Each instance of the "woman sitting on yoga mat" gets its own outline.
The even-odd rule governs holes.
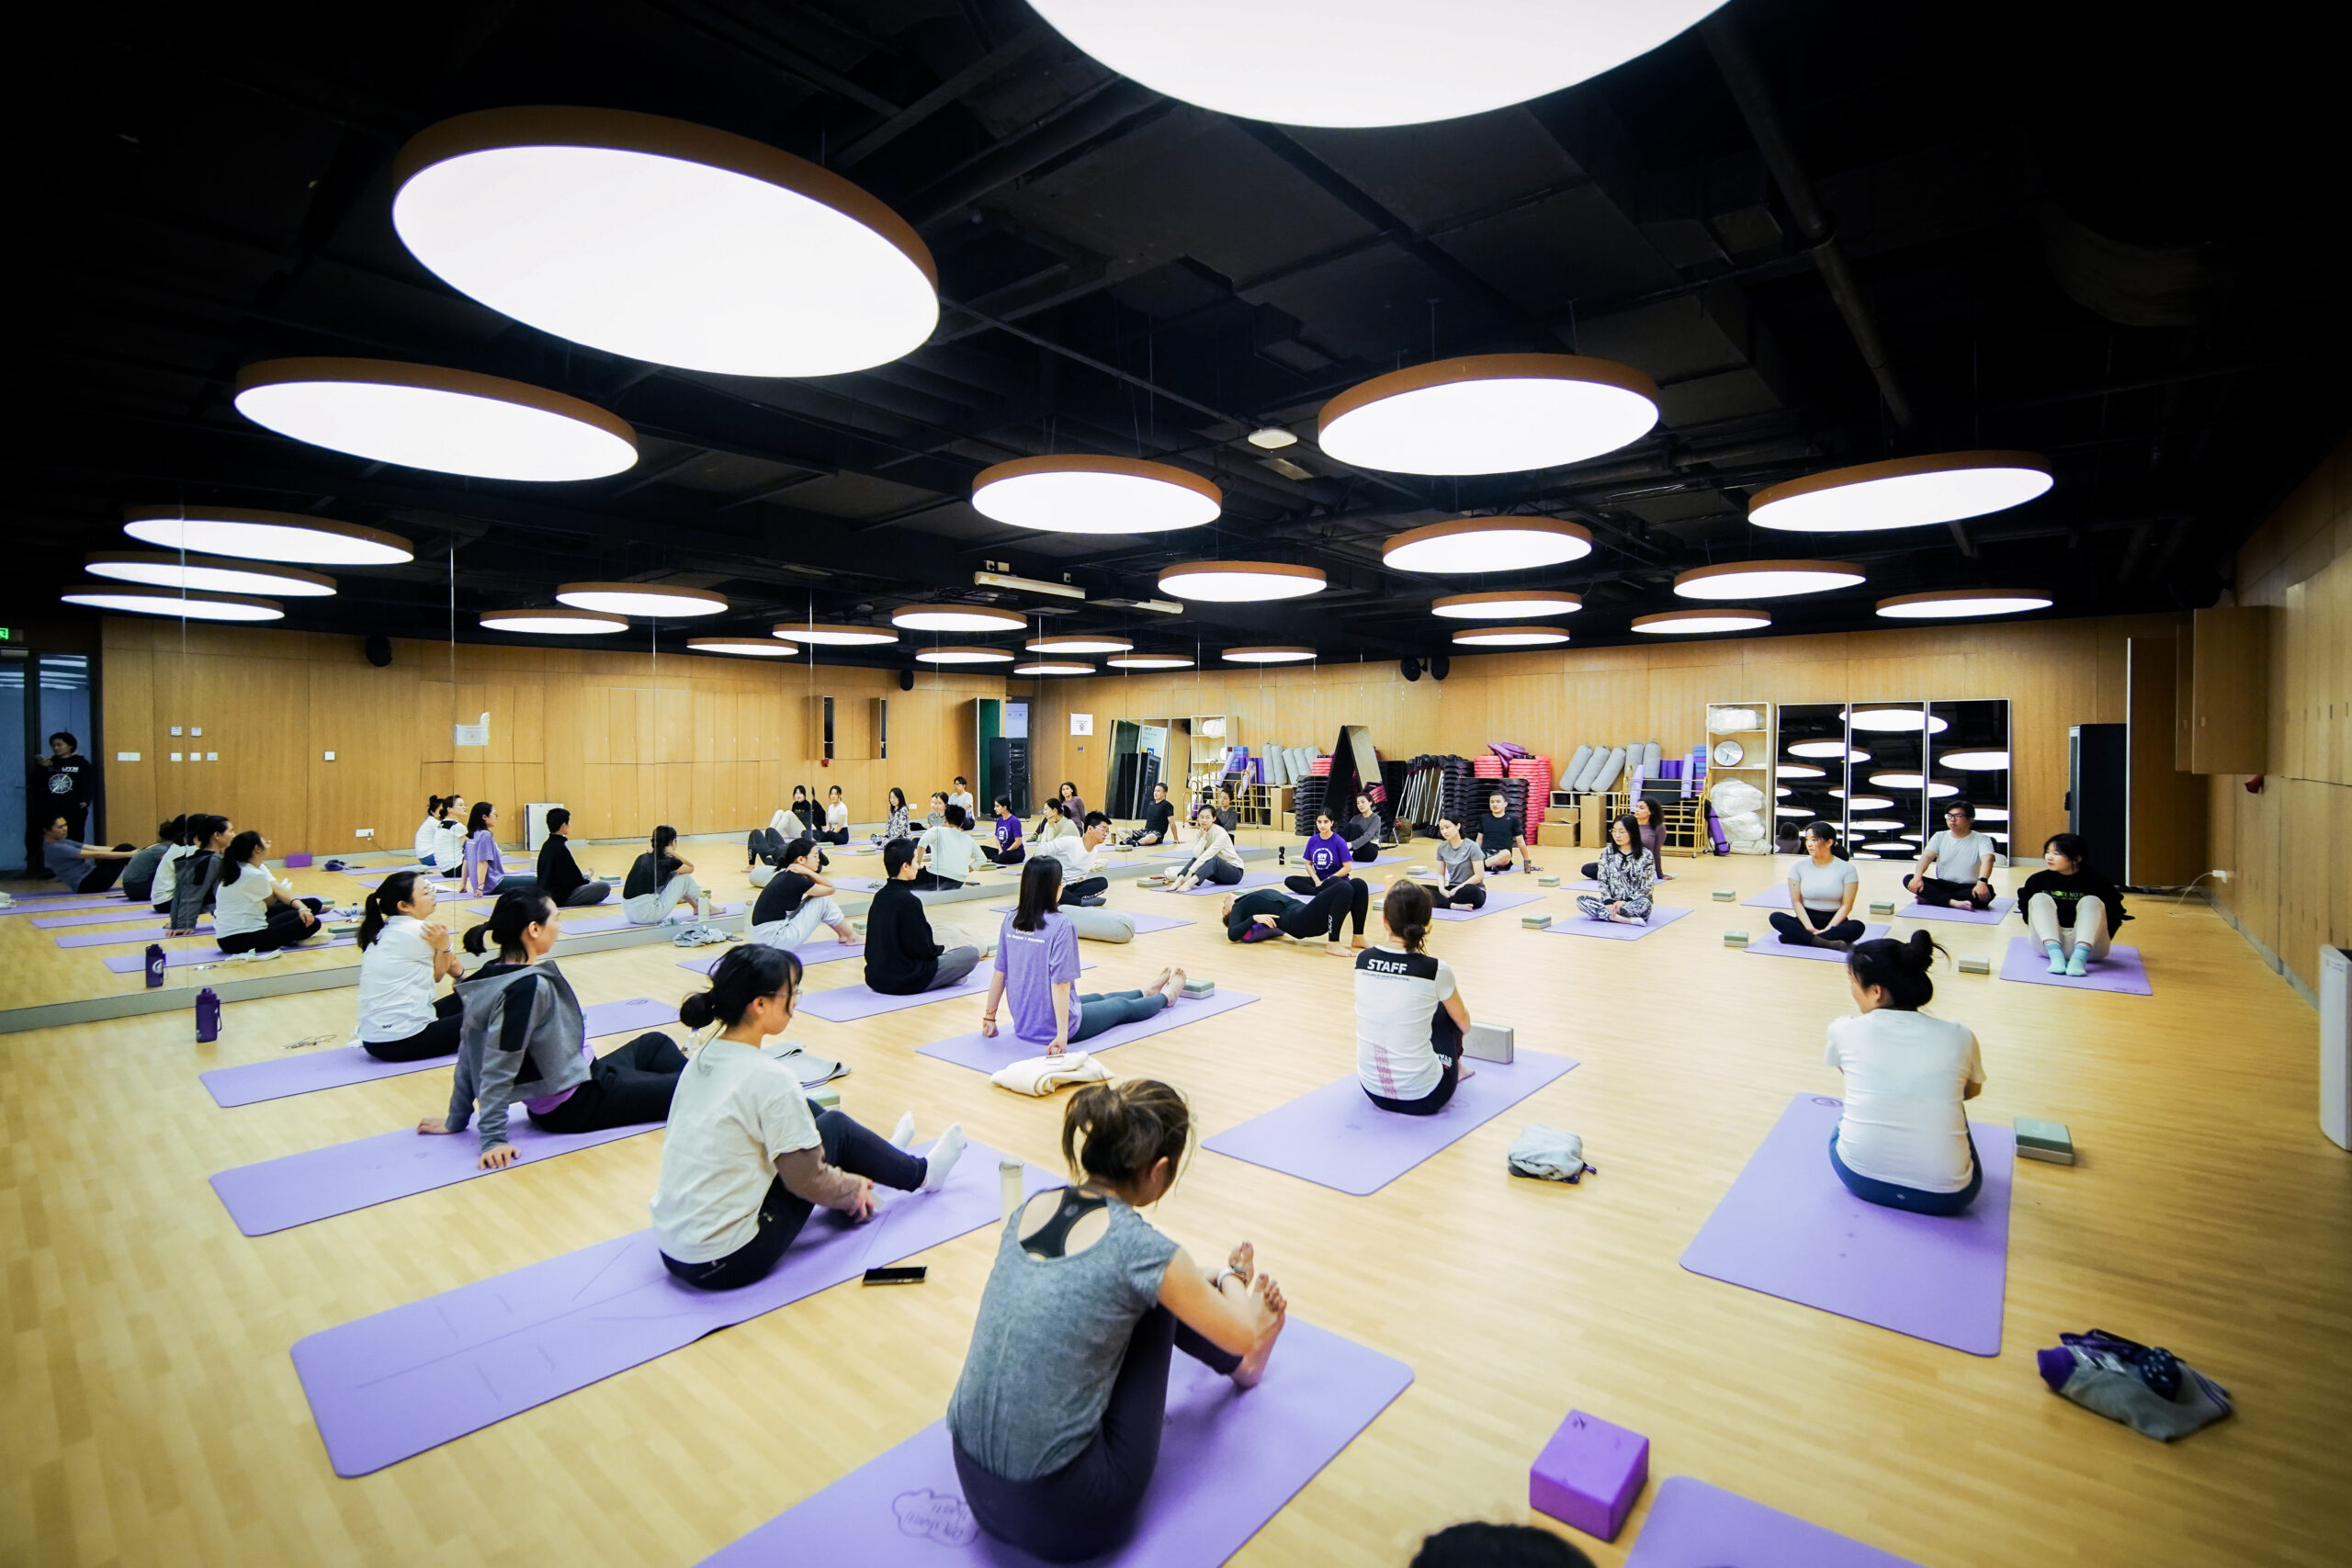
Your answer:
[[[1318,935],[1327,938],[1326,951],[1335,956],[1346,956],[1349,949],[1341,943],[1342,930],[1351,914],[1354,921],[1353,948],[1362,950],[1366,945],[1363,928],[1371,889],[1363,879],[1335,876],[1304,902],[1282,888],[1261,888],[1226,897],[1220,910],[1229,942],[1258,942],[1286,935],[1303,942]]]
[[[1010,795],[999,795],[993,802],[995,844],[979,844],[980,853],[992,863],[1001,867],[1020,865],[1025,858],[1022,821],[1013,810]]]
[[[650,851],[636,857],[623,885],[623,907],[627,919],[635,925],[661,924],[680,903],[690,904],[696,918],[707,920],[714,917],[718,902],[694,877],[695,865],[673,853],[678,835],[673,826],[658,825],[650,835]]]
[[[1923,846],[1917,867],[1902,883],[1919,904],[1987,909],[1996,896],[1988,877],[1998,858],[1998,848],[1988,836],[1975,831],[1973,807],[1963,801],[1954,801],[1945,809],[1946,829],[1930,835]]]
[[[1139,1213],[1172,1187],[1190,1143],[1191,1121],[1183,1098],[1163,1082],[1144,1079],[1081,1088],[1067,1109],[1061,1145],[1074,1181],[1034,1196],[1004,1226],[947,1420],[965,1499],[979,1527],[992,1537],[1050,1562],[1073,1562],[1104,1553],[1130,1536],[1159,1457],[1172,1352],[1176,1348],[1247,1390],[1259,1383],[1286,1318],[1286,1300],[1272,1278],[1257,1272],[1251,1244],[1237,1245],[1223,1269],[1208,1274]]]
[[[1283,886],[1294,892],[1312,896],[1331,879],[1349,876],[1350,843],[1337,832],[1335,817],[1328,808],[1317,812],[1315,821],[1316,831],[1302,849],[1300,857],[1305,872],[1286,877]]]
[[[165,856],[179,846],[185,835],[185,818],[175,818],[158,826],[156,841],[137,851],[127,863],[119,882],[126,898],[132,902],[148,903],[153,901],[155,874]]]
[[[868,908],[864,969],[867,988],[883,995],[915,995],[961,985],[983,956],[977,946],[963,943],[949,949],[935,940],[922,902],[918,896],[917,844],[897,840],[884,847],[882,856],[887,879]],[[960,818],[961,807],[950,807]]]
[[[1434,908],[1482,908],[1488,895],[1484,884],[1485,865],[1480,844],[1463,836],[1463,824],[1454,817],[1442,815],[1438,823],[1442,839],[1437,850],[1440,881],[1437,886],[1422,885],[1429,893]]]
[[[194,813],[185,818],[187,840],[159,864],[154,887],[156,911],[171,918],[167,936],[192,935],[204,911],[214,907],[226,849],[235,833],[231,819],[216,814]]]
[[[470,895],[488,896],[506,891],[537,892],[539,886],[535,874],[507,874],[496,837],[499,817],[494,804],[483,799],[475,803],[469,813],[462,860],[461,887]]]
[[[1576,900],[1584,918],[1618,923],[1645,924],[1651,911],[1655,874],[1648,850],[1644,847],[1634,818],[1629,812],[1611,820],[1609,843],[1592,870],[1601,890],[1599,895],[1582,895]]]
[[[1660,882],[1672,879],[1662,868],[1663,825],[1654,806],[1645,798],[1636,797],[1629,807],[1641,841],[1647,852],[1655,880]],[[1586,863],[1579,870],[1587,880],[1598,880],[1598,863]]]
[[[799,946],[821,926],[832,928],[841,945],[857,945],[862,940],[832,897],[837,889],[822,877],[820,852],[809,839],[793,840],[781,852],[784,863],[753,905],[749,937],[750,942],[787,950]]]
[[[454,797],[428,795],[427,809],[413,836],[413,851],[417,863],[426,866],[436,866],[445,836],[450,829],[448,816]]]
[[[1859,873],[1850,861],[1836,855],[1838,830],[1827,821],[1815,821],[1805,829],[1805,857],[1794,863],[1787,882],[1791,911],[1774,911],[1768,918],[1784,943],[1846,950],[1864,936],[1866,926],[1851,916],[1859,890]]]
[[[486,937],[496,943],[497,958],[458,985],[463,1018],[454,1083],[447,1116],[419,1122],[421,1134],[458,1134],[479,1111],[480,1168],[502,1168],[517,1157],[506,1136],[509,1104],[519,1098],[535,1125],[554,1134],[581,1134],[665,1119],[685,1059],[667,1034],[650,1031],[599,1059],[588,1043],[581,1004],[566,978],[548,957],[558,937],[560,908],[535,890],[502,893],[488,920],[467,931],[462,942],[469,953],[484,953]]]
[[[824,829],[813,836],[820,842],[840,846],[847,845],[849,831],[848,811],[841,785],[829,786]]]
[[[1848,958],[1849,987],[1860,1012],[1830,1023],[1825,1060],[1845,1076],[1844,1109],[1829,1146],[1830,1161],[1839,1179],[1858,1197],[1875,1204],[1931,1215],[1954,1215],[1969,1208],[1984,1180],[1962,1104],[1981,1092],[1984,1079],[1978,1043],[1968,1028],[1918,1012],[1934,996],[1928,967],[1940,946],[1919,930],[1906,942],[1880,939],[1855,944]]]
[[[126,866],[139,852],[136,847],[126,842],[109,849],[72,840],[70,818],[59,812],[44,827],[41,852],[46,868],[69,891],[91,896],[112,890]]]
[[[1345,840],[1351,861],[1360,863],[1371,863],[1379,858],[1381,839],[1385,829],[1375,804],[1368,793],[1359,793],[1355,798],[1355,813],[1345,825]]]
[[[324,933],[317,914],[324,906],[322,899],[296,897],[291,882],[273,878],[263,861],[269,842],[260,832],[249,830],[238,835],[228,846],[215,893],[214,925],[216,943],[224,953],[267,952],[291,947]]]
[[[718,1028],[690,1057],[671,1100],[657,1190],[650,1207],[661,1255],[669,1272],[688,1285],[713,1291],[740,1288],[767,1277],[818,1206],[863,1223],[876,1212],[874,1183],[907,1191],[935,1191],[944,1185],[966,1144],[959,1123],[942,1132],[926,1158],[907,1153],[916,1133],[913,1114],[905,1112],[887,1141],[843,1113],[814,1105],[790,1066],[762,1052],[763,1042],[783,1033],[791,1021],[803,966],[791,953],[754,944],[728,951],[714,968],[709,989],[687,996],[679,1008],[680,1021],[693,1031]]]
[[[1204,883],[1230,886],[1240,882],[1244,874],[1244,863],[1227,829],[1219,824],[1214,806],[1203,805],[1196,813],[1193,857],[1167,890],[1182,894]]]
[[[1462,1061],[1463,1040],[1473,1021],[1450,964],[1422,951],[1433,908],[1427,887],[1400,878],[1390,883],[1382,912],[1388,936],[1356,957],[1355,1008],[1359,1082],[1376,1107],[1402,1114],[1430,1116],[1445,1108],[1459,1083],[1476,1075]]]
[[[812,836],[819,827],[820,814],[805,784],[796,784],[793,788],[792,801],[787,809],[790,816],[797,819],[798,825],[793,830],[792,837]]]
[[[358,985],[356,1038],[368,1055],[387,1062],[416,1061],[449,1055],[458,1048],[462,1006],[455,991],[435,1002],[435,990],[441,977],[464,978],[466,967],[452,951],[447,927],[432,919],[438,902],[429,881],[416,871],[395,871],[368,895],[357,941],[362,953]]]
[[[888,813],[884,831],[870,836],[871,841],[877,846],[898,839],[910,839],[914,837],[907,798],[902,789],[893,785],[888,792]]]
[[[2050,974],[2080,976],[2109,953],[2112,931],[2132,917],[2124,909],[2121,893],[2086,862],[2087,843],[2079,834],[2053,834],[2044,845],[2045,869],[2030,875],[2018,890],[2018,911],[2048,954]]]
[[[1058,909],[1063,870],[1059,860],[1041,856],[1023,866],[1017,908],[1002,923],[980,1030],[984,1038],[997,1036],[999,1003],[1009,995],[1015,1037],[1052,1055],[1119,1025],[1146,1019],[1172,1005],[1183,995],[1184,971],[1163,969],[1148,989],[1080,996],[1074,989],[1080,968],[1075,927]]]

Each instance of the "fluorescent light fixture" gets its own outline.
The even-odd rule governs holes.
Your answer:
[[[723,613],[730,607],[723,595],[703,590],[663,584],[598,581],[563,583],[554,594],[558,602],[573,607],[642,618],[685,618]]]
[[[1132,654],[1114,656],[1104,660],[1107,666],[1125,670],[1150,671],[1192,668],[1194,662],[1192,659],[1173,654],[1140,652]]]
[[[251,596],[205,593],[115,582],[70,585],[60,593],[63,603],[107,610],[198,620],[233,622],[259,622],[283,619],[283,607],[271,600]]]
[[[2007,750],[1964,750],[1939,753],[1933,759],[1937,765],[1966,771],[2001,771],[2011,766],[2010,754]]]
[[[1759,629],[1772,624],[1769,612],[1743,607],[1662,612],[1636,617],[1630,623],[1633,631],[1648,634],[1695,635]]]
[[[1059,655],[1091,653],[1123,653],[1132,651],[1135,646],[1132,640],[1111,634],[1066,634],[1035,637],[1027,641],[1024,646],[1028,650]]]
[[[537,481],[579,480],[609,476],[634,466],[638,454],[634,432],[624,421],[578,399],[504,378],[439,367],[369,359],[294,358],[249,365],[237,378],[232,401],[242,415],[290,439],[369,459],[424,470],[490,479]]]
[[[1317,415],[1317,442],[1328,456],[1356,468],[1428,475],[1474,475],[1536,470],[1580,461],[1617,449],[1646,434],[1658,421],[1657,389],[1650,378],[1627,365],[1580,356],[1529,354],[1476,355],[1426,364],[1375,377],[1329,400]]]
[[[1869,782],[1883,788],[1909,791],[1921,791],[1932,797],[1951,796],[1959,793],[1956,785],[1938,781],[1931,781],[1916,773],[1883,773],[1869,775]]]
[[[1440,10],[1415,0],[1190,0],[1179,5],[1134,4],[1129,0],[1038,0],[1035,8],[1057,31],[1103,65],[1166,96],[1224,114],[1288,125],[1355,128],[1426,123],[1500,108],[1570,86],[1652,51],[1714,10],[1721,0],[1650,0],[1643,5],[1595,0],[1452,0]]]
[[[1940,733],[1949,728],[1948,721],[1925,714],[1923,709],[1908,706],[1849,709],[1847,716],[1849,727],[1855,730],[1894,733]]]
[[[2009,812],[2006,807],[1980,807],[1975,808],[1975,819],[1980,822],[2007,823],[2009,819]]]
[[[1784,806],[1775,806],[1774,810],[1775,817],[1789,818],[1808,818],[1814,814],[1807,808]]]
[[[1246,437],[1250,445],[1263,450],[1279,450],[1296,444],[1298,437],[1288,429],[1279,425],[1268,425],[1250,431]]]
[[[1937,591],[1901,595],[1879,601],[1875,614],[1885,618],[1955,618],[2022,613],[2050,607],[2054,601],[2048,595],[2023,590],[1974,589]]]
[[[1849,795],[1845,789],[1832,788],[1827,793],[1832,796],[1845,799],[1850,809],[1875,810],[1892,807],[1894,803],[1892,799],[1884,796],[1863,794]],[[1903,824],[1896,823],[1891,825],[1899,827]]]
[[[1866,581],[1862,568],[1847,562],[1797,559],[1775,559],[1709,566],[1683,572],[1675,578],[1672,591],[1680,597],[1712,600],[1782,597],[1825,592],[1855,585]]]
[[[1818,778],[1826,776],[1824,770],[1804,764],[1782,762],[1776,767],[1777,775],[1785,778]]]
[[[337,588],[333,578],[290,567],[254,565],[235,560],[173,553],[101,552],[87,557],[85,570],[95,576],[146,585],[229,593],[276,594],[284,597],[319,597],[334,595]]]
[[[965,664],[1012,663],[1017,656],[1008,651],[980,647],[950,646],[918,650],[914,656],[918,661],[938,665]]]
[[[598,635],[627,630],[628,624],[624,616],[581,609],[548,607],[511,610],[486,614],[479,617],[478,624],[483,629],[540,635]]]
[[[688,638],[687,647],[694,651],[758,658],[794,658],[797,652],[797,649],[773,638],[741,637]]]
[[[1781,797],[1789,796],[1794,793],[1791,788],[1783,785],[1775,785],[1775,795]]]
[[[1214,521],[1221,514],[1222,491],[1207,480],[1171,465],[1104,456],[1049,456],[1011,461],[984,469],[975,479],[971,500],[974,509],[994,521],[1048,532],[1110,535],[1147,534],[1198,526]]]
[[[1220,656],[1229,662],[1265,664],[1306,661],[1316,658],[1316,649],[1304,646],[1263,645],[1224,649]]]
[[[1511,619],[1573,614],[1582,610],[1582,596],[1574,592],[1543,590],[1510,590],[1441,597],[1431,603],[1431,613],[1444,618],[1475,619]]]
[[[1157,580],[1160,590],[1185,598],[1222,603],[1264,602],[1299,597],[1320,592],[1326,585],[1325,573],[1314,568],[1263,561],[1219,560],[1184,563],[1163,570]]]
[[[989,570],[976,570],[972,576],[975,586],[1001,588],[1034,593],[1074,599],[1084,601],[1087,596],[1084,590],[1072,584],[1050,581]]]
[[[1591,532],[1579,524],[1544,517],[1494,516],[1459,519],[1421,526],[1391,536],[1383,544],[1383,563],[1393,570],[1437,573],[1472,573],[1523,570],[1558,564],[1591,554]]]
[[[867,192],[821,167],[744,137],[667,118],[609,109],[536,107],[488,109],[441,121],[411,139],[395,159],[391,223],[416,259],[458,291],[503,314],[555,336],[638,360],[715,374],[806,378],[862,370],[899,358],[929,339],[938,321],[937,273],[928,248],[909,224]]]
[[[1858,532],[1942,524],[2005,510],[2038,498],[2054,483],[2045,460],[2032,454],[2005,451],[1966,451],[1895,459],[1830,470],[1770,487],[1750,498],[1747,520],[1758,526],[1800,532]]]
[[[1024,628],[1027,619],[1016,612],[983,606],[945,604],[919,604],[903,606],[891,614],[892,625],[907,629],[933,631],[998,631]]]
[[[414,558],[411,541],[397,535],[360,525],[304,514],[245,509],[143,506],[126,508],[124,532],[130,537],[162,548],[231,558],[335,566],[381,566],[406,563]]]
[[[1499,626],[1467,628],[1453,633],[1450,640],[1455,646],[1498,647],[1515,647],[1566,643],[1570,640],[1570,634],[1564,628],[1545,626]]]
[[[1815,739],[1791,743],[1785,749],[1790,754],[1797,757],[1832,759],[1844,758],[1849,754],[1845,741],[1834,739]]]
[[[1901,858],[1909,852],[1910,846],[1899,841],[1883,840],[1862,843],[1860,848],[1882,855],[1892,851],[1897,858]]]
[[[899,639],[891,628],[853,625],[817,623],[813,624],[777,624],[771,629],[773,637],[798,644],[838,646],[861,646],[892,644]]]
[[[1901,829],[1905,825],[1899,819],[1881,818],[1853,819],[1849,825],[1853,829],[1874,831]]]
[[[1012,673],[1018,675],[1036,676],[1057,675],[1086,675],[1097,672],[1092,665],[1080,661],[1063,661],[1042,660],[1014,664]]]

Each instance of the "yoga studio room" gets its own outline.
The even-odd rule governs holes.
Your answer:
[[[434,0],[227,6],[47,6],[16,30],[11,581],[0,596],[0,1249],[14,1339],[0,1404],[0,1565],[392,1568],[2344,1568],[2352,1518],[2352,392],[2341,51],[2274,19],[1797,0]]]

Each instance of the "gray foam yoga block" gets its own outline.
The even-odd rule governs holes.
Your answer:
[[[1749,942],[1749,933],[1744,931],[1726,931],[1724,934],[1724,944],[1730,947],[1746,947]]]
[[[2018,1116],[2014,1122],[2016,1153],[2022,1157],[2071,1166],[2076,1162],[2070,1131],[2064,1124]]]
[[[1868,908],[1872,914],[1890,915],[1894,911],[1894,903],[1892,899],[1872,901]]]
[[[1507,1064],[1515,1060],[1515,1031],[1513,1027],[1486,1022],[1473,1023],[1464,1038],[1463,1054],[1474,1059]]]
[[[1523,916],[1521,922],[1523,928],[1541,929],[1549,927],[1552,923],[1553,916],[1546,914]]]
[[[1196,980],[1188,978],[1184,987],[1185,996],[1196,998],[1207,997],[1216,991],[1216,983],[1212,980]]]
[[[1539,886],[1548,887],[1555,887],[1561,885],[1562,879],[1560,875],[1548,874],[1538,876],[1537,881]]]
[[[837,1085],[829,1082],[804,1090],[804,1097],[825,1110],[838,1110],[841,1102],[841,1095]]]
[[[1720,902],[1731,902],[1736,900],[1737,896],[1736,889],[1716,889],[1712,894],[1713,900]]]
[[[1991,971],[1991,963],[1989,958],[1982,956],[1962,956],[1957,961],[1957,968],[1961,973],[1974,975],[1989,975]]]

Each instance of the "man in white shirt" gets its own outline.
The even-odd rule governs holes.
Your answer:
[[[982,857],[969,832],[970,819],[965,808],[952,801],[945,807],[944,824],[926,829],[919,841],[915,886],[928,890],[959,888],[970,880]]]
[[[954,788],[948,795],[949,804],[960,807],[964,811],[967,819],[967,826],[976,818],[976,799],[966,778],[958,774],[954,781]]]
[[[1948,829],[1933,833],[1924,845],[1916,871],[1903,881],[1919,904],[1954,907],[1966,906],[1980,910],[1988,908],[1996,896],[1988,878],[1998,852],[1990,838],[1974,831],[1974,812],[1968,804],[1955,801],[1944,815]]]
[[[1108,836],[1111,824],[1106,815],[1098,811],[1087,812],[1080,837],[1063,836],[1035,845],[1035,854],[1057,859],[1063,865],[1064,880],[1061,901],[1087,907],[1102,907],[1106,901],[1107,877],[1100,874],[1104,858],[1098,852]]]

